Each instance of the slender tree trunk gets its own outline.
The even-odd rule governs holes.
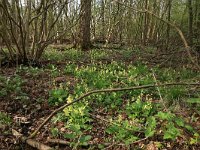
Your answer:
[[[101,31],[101,40],[104,41],[105,41],[105,0],[101,0],[101,22],[102,26]]]
[[[30,30],[29,23],[31,16],[31,11],[32,1],[28,0],[27,1],[27,6],[26,10],[27,8],[27,13],[25,25],[25,31],[26,29],[25,38],[25,48],[27,52],[28,56],[30,52],[30,46],[29,42],[30,36]]]
[[[192,0],[188,0],[188,33],[189,43],[191,47],[193,44],[193,13]]]
[[[148,25],[148,18],[149,14],[147,13],[143,14],[145,15],[144,18],[144,23],[143,36],[143,44],[146,45],[147,41]],[[145,0],[145,10],[149,9],[148,8],[148,6],[149,0]]]
[[[167,21],[170,22],[171,22],[171,12],[172,0],[168,0],[168,10]],[[167,25],[167,43],[166,41],[167,45],[166,47],[168,48],[169,43],[170,39],[170,25]]]

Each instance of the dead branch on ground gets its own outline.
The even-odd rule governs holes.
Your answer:
[[[165,84],[157,84],[159,85],[152,84],[148,85],[136,86],[124,88],[112,88],[108,89],[94,90],[89,92],[85,94],[84,94],[70,103],[66,103],[66,104],[58,108],[51,113],[41,124],[28,138],[31,139],[29,138],[34,138],[42,127],[48,122],[49,122],[52,117],[58,112],[69,106],[82,100],[86,97],[88,97],[90,95],[100,93],[107,93],[123,91],[127,91],[139,89],[143,89],[159,87],[170,86],[200,86],[200,83],[167,83]]]
[[[38,149],[39,150],[52,150],[54,149],[50,147],[39,142],[32,139],[26,139],[28,138],[22,135],[22,134],[17,131],[13,129],[12,130],[12,134],[23,142],[29,145],[34,148]]]

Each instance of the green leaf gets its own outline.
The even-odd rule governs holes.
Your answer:
[[[194,132],[194,128],[189,125],[185,125],[185,128],[191,132]]]
[[[52,136],[56,137],[57,135],[58,137],[59,132],[58,128],[52,128],[51,131]]]
[[[191,98],[187,100],[187,102],[192,104],[194,103],[198,104],[196,103],[200,104],[200,98]]]
[[[0,126],[1,124],[10,125],[12,121],[12,120],[9,115],[3,112],[0,112]]]
[[[131,137],[125,140],[125,145],[127,145],[127,146],[136,141],[137,139],[138,141],[138,137],[134,136],[131,136]]]
[[[162,143],[160,142],[155,142],[155,144],[158,149],[162,149],[163,147]]]
[[[198,143],[200,140],[200,139],[196,137],[194,138],[190,138],[190,145],[197,144],[198,144]]]
[[[69,133],[71,134],[66,134],[62,135],[65,137],[63,138],[71,139],[75,139],[76,138],[76,134],[74,133]]]
[[[106,147],[104,145],[100,144],[98,144],[98,148],[100,149],[104,149]]]
[[[172,120],[174,118],[174,114],[173,114],[169,112],[160,112],[162,111],[158,112],[158,114],[156,116],[163,120]]]
[[[184,125],[184,122],[182,118],[176,118],[176,120],[175,121],[178,126],[183,127],[184,127],[185,123]]]
[[[86,146],[89,144],[86,142],[82,142],[81,145]]]
[[[106,131],[108,134],[112,134],[118,132],[120,128],[114,125],[112,126],[110,126],[110,127],[106,129]]]
[[[86,141],[90,140],[92,137],[91,135],[86,135],[85,138]]]
[[[174,139],[174,136],[169,132],[165,132],[164,135],[163,139]]]
[[[65,116],[69,116],[70,114],[70,110],[67,108],[66,108],[62,111],[64,111]]]
[[[194,137],[190,139],[190,143],[191,145],[194,144],[198,144],[200,141],[200,137],[199,133],[195,132],[194,135]]]
[[[1,90],[0,91],[0,97],[6,96],[8,94],[6,90],[7,89],[3,89]]]
[[[163,139],[168,139],[175,140],[176,138],[176,137],[180,136],[180,132],[179,129],[176,128],[173,123],[170,123],[166,125],[167,130],[165,132],[164,130],[164,135]]]
[[[155,117],[151,116],[152,117],[148,117],[146,124],[147,127],[145,131],[145,137],[149,137],[153,136],[156,130],[155,131],[156,125],[156,121]]]
[[[77,133],[80,131],[80,125],[72,125],[74,124],[70,125],[69,129],[70,127],[70,131],[71,130]]]
[[[145,137],[152,137],[154,135],[155,131],[155,130],[150,129],[152,128],[147,128],[145,131]]]
[[[199,133],[195,132],[197,133],[194,133],[194,137],[199,138],[200,137]]]
[[[87,142],[93,137],[89,135],[85,135],[87,136],[83,136],[78,140],[82,143]]]

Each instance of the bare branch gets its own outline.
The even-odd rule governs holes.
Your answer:
[[[78,98],[73,101],[74,102],[68,103],[66,104],[53,111],[43,122],[28,138],[32,138],[36,136],[36,135],[43,126],[58,112],[62,110],[66,107],[67,107],[84,99],[84,98],[89,96],[90,95],[100,93],[107,93],[123,91],[127,91],[141,89],[153,88],[157,87],[174,86],[200,86],[200,83],[165,83],[167,84],[163,84],[153,85],[155,84],[148,85],[136,86],[124,88],[118,88],[104,89],[91,91],[85,94],[84,94]]]
[[[130,8],[135,11],[139,13],[147,13],[167,24],[177,31],[177,32],[179,35],[184,45],[186,51],[188,55],[190,60],[195,67],[196,65],[196,67],[200,72],[200,67],[197,62],[194,61],[196,60],[194,60],[190,51],[191,50],[190,46],[189,46],[187,41],[182,31],[174,24],[168,21],[161,18],[157,15],[150,11],[146,9],[140,10],[141,9],[136,9],[133,7],[127,5],[117,0],[114,0],[112,1],[120,4],[126,7]]]
[[[24,142],[33,147],[39,150],[52,150],[54,149],[37,141],[30,139],[28,139],[20,133],[13,129],[12,128],[12,133],[15,137],[19,138],[22,142]]]

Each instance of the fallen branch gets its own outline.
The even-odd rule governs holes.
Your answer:
[[[48,137],[47,142],[55,144],[68,145],[70,145],[70,142],[65,140],[59,139],[53,139],[49,138]],[[88,145],[96,145],[101,144],[105,146],[109,146],[113,144],[114,143],[88,143]],[[146,138],[140,139],[130,144],[136,144],[141,142],[149,138],[147,136]],[[125,144],[121,143],[116,143],[115,145],[121,146],[125,146]]]
[[[85,94],[84,94],[70,103],[68,103],[58,108],[51,113],[43,122],[32,134],[28,137],[29,139],[35,137],[36,135],[43,126],[58,112],[71,105],[82,100],[84,98],[90,95],[98,93],[108,93],[112,92],[127,91],[139,89],[143,89],[159,87],[170,86],[200,86],[200,83],[165,83],[167,84],[163,84],[153,85],[155,84],[147,85],[138,86],[123,88],[114,88],[108,89],[94,90],[89,92]]]
[[[28,138],[22,135],[22,134],[17,131],[13,129],[12,130],[12,134],[16,137],[18,138],[23,142],[29,145],[34,148],[38,149],[39,150],[52,150],[54,149],[50,147],[34,140],[32,139],[26,139]]]
[[[49,138],[48,137],[47,142],[55,144],[68,145],[70,145],[70,142],[65,140],[59,139],[53,139]],[[96,145],[101,144],[105,146],[109,146],[113,144],[114,143],[88,143],[88,145],[94,145],[92,146]],[[124,146],[126,144],[120,143],[116,143],[116,145],[120,146]]]
[[[47,138],[47,142],[55,144],[68,145],[70,145],[70,142],[65,140],[59,139],[55,139]]]

